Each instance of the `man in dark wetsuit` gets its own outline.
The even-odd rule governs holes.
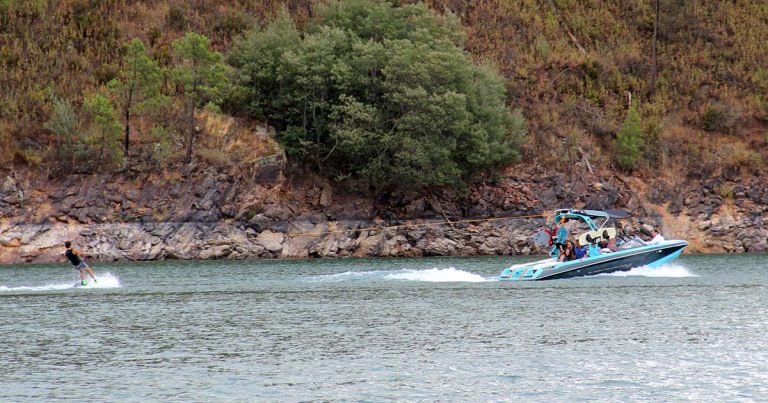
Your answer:
[[[82,285],[86,285],[88,281],[85,276],[85,272],[87,272],[96,284],[96,279],[93,271],[83,259],[81,259],[81,252],[73,248],[70,241],[66,241],[65,244],[66,250],[65,255],[79,273]]]

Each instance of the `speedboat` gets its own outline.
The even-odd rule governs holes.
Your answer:
[[[637,236],[628,236],[624,234],[617,234],[616,228],[611,225],[613,221],[631,217],[623,210],[586,210],[560,209],[555,212],[554,220],[555,226],[552,231],[543,231],[536,234],[533,240],[538,244],[547,243],[552,245],[547,259],[515,265],[504,269],[500,275],[498,280],[546,280],[585,276],[624,271],[643,266],[654,268],[666,264],[679,256],[688,244],[686,240],[666,240],[653,244],[645,242]],[[580,246],[585,247],[587,251],[584,257],[578,259],[561,261],[558,258],[561,248],[569,238],[571,230],[565,227],[585,227],[583,232],[576,237]]]

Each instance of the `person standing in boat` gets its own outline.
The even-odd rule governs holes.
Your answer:
[[[96,284],[96,278],[94,273],[90,266],[85,262],[84,258],[85,254],[78,250],[73,247],[70,241],[65,241],[65,247],[66,249],[64,253],[66,257],[79,273],[82,285],[87,285],[88,280],[85,275],[87,272]]]

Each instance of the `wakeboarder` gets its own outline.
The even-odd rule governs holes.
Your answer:
[[[65,244],[66,249],[64,254],[77,271],[78,270],[82,286],[83,285],[87,285],[88,281],[85,275],[85,271],[88,273],[95,283],[97,282],[94,273],[90,267],[85,261],[85,254],[78,250],[73,247],[70,241],[66,241]]]

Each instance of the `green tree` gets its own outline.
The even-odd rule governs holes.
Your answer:
[[[120,135],[122,131],[122,126],[119,121],[112,103],[109,98],[99,92],[84,99],[84,110],[91,116],[92,124],[89,135],[86,139],[86,143],[93,148],[98,148],[95,164],[95,169],[100,169],[104,162],[108,161],[114,163],[118,163],[122,160],[122,155],[120,147]]]
[[[457,19],[452,14],[438,15],[423,5],[394,6],[388,2],[368,0],[331,1],[320,7],[316,18],[307,25],[306,32],[300,33],[286,16],[281,16],[261,31],[254,31],[233,47],[228,59],[238,70],[232,104],[246,105],[236,110],[254,118],[265,118],[278,129],[278,138],[290,156],[311,164],[328,176],[355,176],[365,178],[381,190],[407,187],[416,189],[438,185],[457,185],[477,174],[514,162],[519,158],[519,146],[525,134],[525,121],[520,113],[512,113],[505,103],[506,87],[495,68],[475,64],[463,49],[464,38]]]
[[[617,136],[616,140],[617,160],[620,167],[629,170],[634,169],[641,154],[641,149],[643,142],[643,137],[641,125],[641,116],[635,107],[631,105],[626,119],[623,124]]]
[[[139,38],[134,38],[126,44],[126,53],[123,60],[123,67],[120,80],[114,80],[109,83],[110,88],[117,93],[118,99],[124,118],[124,155],[128,155],[131,128],[131,115],[147,109],[155,110],[168,102],[168,98],[160,93],[160,87],[163,76],[162,71],[156,62],[148,56],[143,42]]]
[[[173,42],[173,48],[178,59],[178,65],[174,68],[173,75],[186,99],[188,134],[187,148],[184,162],[190,163],[192,150],[196,130],[194,119],[196,109],[208,103],[219,104],[224,93],[229,83],[227,68],[223,61],[223,57],[220,53],[210,50],[210,40],[206,36],[191,32],[188,32],[185,36]]]
[[[230,110],[265,121],[283,131],[289,118],[286,101],[290,99],[287,93],[290,82],[279,73],[283,64],[282,55],[287,52],[297,52],[301,44],[301,36],[286,10],[282,10],[276,19],[257,34],[252,33],[242,40],[234,44],[234,49],[228,56],[229,63],[238,67],[235,81],[242,85],[234,85],[225,102],[225,106]]]

